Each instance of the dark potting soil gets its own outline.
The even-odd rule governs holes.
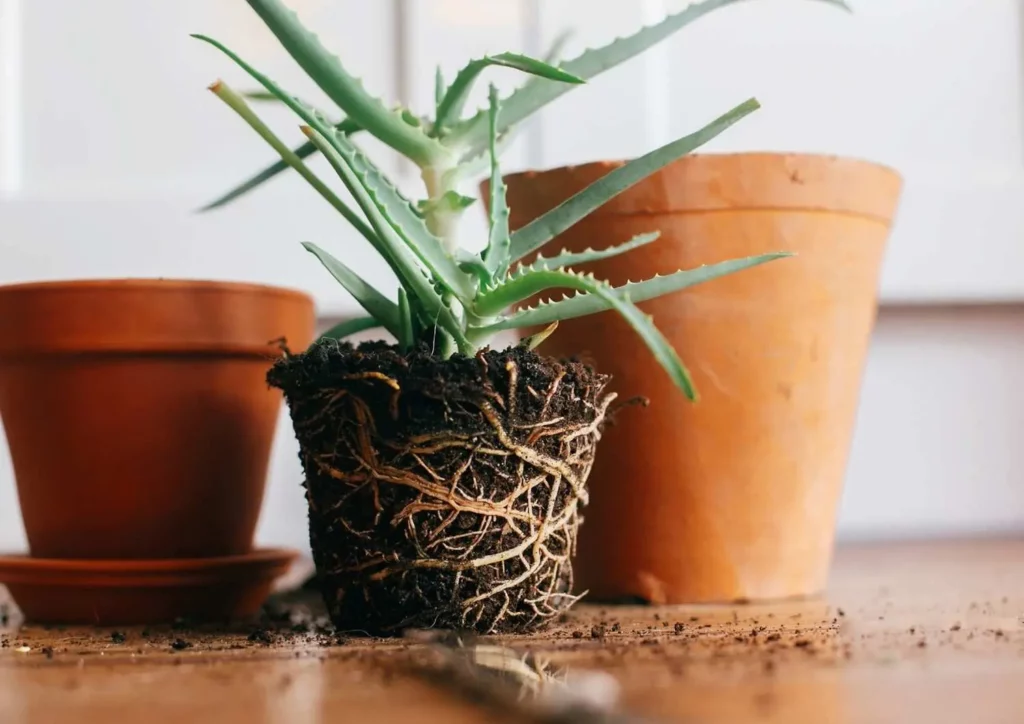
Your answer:
[[[403,355],[395,347],[375,341],[358,346],[322,339],[303,354],[283,357],[268,373],[268,382],[284,391],[300,446],[310,518],[310,539],[320,584],[331,618],[340,630],[392,636],[407,628],[443,628],[489,632],[523,632],[538,628],[573,603],[571,561],[596,444],[614,395],[605,392],[608,377],[575,360],[555,361],[521,347],[441,360],[424,347]]]

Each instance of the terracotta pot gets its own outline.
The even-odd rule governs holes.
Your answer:
[[[653,245],[587,267],[616,284],[739,257],[786,249],[797,255],[641,304],[688,363],[701,398],[695,405],[684,399],[626,323],[612,312],[562,323],[540,351],[552,355],[586,354],[622,396],[645,395],[651,405],[623,410],[601,442],[590,480],[592,496],[581,530],[577,566],[579,587],[598,599],[637,597],[656,603],[768,599],[813,594],[825,588],[833,546],[835,522],[858,404],[861,377],[876,312],[880,264],[903,182],[895,171],[865,162],[822,155],[752,154],[688,156],[627,191],[551,243],[545,250],[602,248],[656,229],[663,234]],[[613,163],[595,164],[508,176],[512,225],[516,229],[610,171]]]
[[[251,550],[282,396],[265,383],[266,371],[281,352],[273,340],[284,336],[292,349],[304,349],[314,333],[314,302],[306,294],[278,288],[236,283],[159,280],[36,282],[0,287],[0,411],[12,459],[21,509],[32,556],[46,558],[163,559],[241,555]]]
[[[201,622],[218,622],[253,617],[266,601],[276,580],[287,573],[298,553],[285,549],[260,549],[242,556],[215,558],[193,558],[181,560],[138,560],[134,561],[37,559],[30,557],[0,557],[0,579],[7,587],[27,622],[38,624],[86,624],[102,626],[170,623],[180,618]]]

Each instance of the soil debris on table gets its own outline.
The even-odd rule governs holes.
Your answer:
[[[266,645],[270,645],[274,643],[274,636],[265,628],[260,628],[253,631],[248,635],[248,641],[259,643]]]

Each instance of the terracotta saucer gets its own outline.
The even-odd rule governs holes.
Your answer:
[[[75,560],[43,559],[20,555],[0,556],[0,583],[5,584],[28,623],[121,625],[169,623],[182,616],[197,621],[222,621],[247,618],[257,613],[271,591],[275,580],[287,573],[299,552],[287,549],[267,548],[239,556],[169,560]]]

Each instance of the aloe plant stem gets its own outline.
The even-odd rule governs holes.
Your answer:
[[[453,166],[430,166],[422,169],[421,177],[427,192],[428,209],[423,213],[429,230],[442,241],[445,251],[453,256],[458,249],[456,232],[463,209],[443,204],[442,199],[449,193],[457,193],[452,172]]]

